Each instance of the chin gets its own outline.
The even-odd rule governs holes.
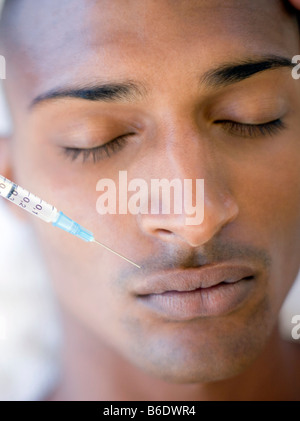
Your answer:
[[[206,383],[219,381],[231,378],[239,375],[249,368],[262,353],[273,330],[273,323],[268,317],[262,318],[261,312],[257,312],[253,318],[248,323],[235,320],[227,321],[220,319],[217,328],[215,323],[204,325],[200,323],[190,327],[178,325],[164,329],[152,335],[143,335],[131,350],[130,361],[142,370],[165,381],[175,383]]]
[[[169,360],[164,362],[162,357],[160,361],[144,361],[144,365],[139,367],[144,371],[151,375],[169,383],[184,384],[210,383],[225,380],[239,375],[249,368],[257,356],[255,352],[254,355],[243,356],[243,358],[233,360],[226,358],[217,360],[213,357],[208,360],[194,357],[194,360],[188,359],[189,360],[183,359],[179,362],[175,359],[173,361]]]

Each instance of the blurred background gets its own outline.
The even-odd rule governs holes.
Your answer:
[[[0,401],[11,400],[35,400],[42,399],[53,386],[59,377],[59,352],[61,340],[61,333],[59,327],[59,316],[52,293],[50,281],[44,268],[40,254],[29,228],[13,216],[1,198],[0,203],[0,367]],[[299,276],[283,307],[280,316],[280,324],[283,337],[287,340],[291,340],[292,319],[293,315],[300,314],[300,276]],[[0,81],[0,136],[9,133],[11,125],[2,90],[4,81]]]
[[[43,400],[56,384],[59,378],[59,360],[61,337],[58,309],[56,307],[49,280],[46,274],[38,248],[34,241],[29,228],[10,213],[3,199],[0,198],[0,401],[37,400]],[[0,137],[10,132],[11,124],[3,93],[3,81],[0,80]],[[0,0],[0,17],[3,1]]]

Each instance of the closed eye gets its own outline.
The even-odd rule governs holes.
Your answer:
[[[280,118],[266,123],[256,124],[249,124],[237,122],[229,120],[216,120],[214,123],[222,126],[225,131],[232,135],[244,138],[255,138],[275,135],[286,128],[286,126]],[[135,135],[135,133],[128,133],[128,134],[119,136],[103,145],[92,148],[63,147],[64,153],[74,161],[79,157],[82,156],[82,161],[85,162],[91,159],[95,163],[106,157],[109,157],[113,154],[121,150],[127,143],[129,137]]]
[[[129,137],[136,133],[127,133],[129,134],[119,136],[112,140],[102,145],[92,148],[84,148],[68,147],[64,147],[64,153],[74,161],[78,158],[82,156],[82,161],[85,162],[91,159],[95,163],[101,160],[106,157],[109,157],[120,150],[125,146],[127,142]]]
[[[217,124],[222,125],[222,128],[230,134],[241,137],[246,138],[255,138],[267,136],[271,136],[275,135],[286,128],[286,126],[281,119],[277,119],[266,123],[258,124],[248,124],[227,120],[218,120],[213,123]]]

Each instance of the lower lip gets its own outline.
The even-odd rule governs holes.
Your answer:
[[[249,277],[234,283],[223,283],[207,288],[201,288],[191,291],[170,291],[159,294],[154,294],[142,295],[138,297],[141,302],[153,311],[158,314],[173,320],[188,320],[200,317],[206,317],[226,315],[241,306],[251,293],[254,283],[254,277]]]

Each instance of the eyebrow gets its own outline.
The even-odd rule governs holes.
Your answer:
[[[122,101],[133,101],[142,98],[146,95],[146,89],[144,85],[135,83],[131,81],[99,83],[97,85],[93,85],[73,88],[64,88],[51,90],[34,98],[30,105],[30,109],[43,102],[56,99],[67,98],[74,98],[83,99],[91,101],[101,101],[105,102]]]
[[[123,101],[130,102],[145,97],[147,93],[147,89],[143,84],[130,81],[125,81],[121,82],[115,82],[103,83],[95,85],[72,88],[63,88],[51,90],[34,98],[29,107],[32,108],[43,102],[56,99],[67,98],[74,98],[83,99],[91,101],[99,101],[106,102]],[[268,70],[272,70],[280,68],[290,68],[294,66],[291,60],[285,57],[277,56],[261,56],[257,58],[253,58],[245,59],[237,63],[226,63],[208,71],[202,75],[200,82],[211,87],[224,87],[244,80],[254,75]]]
[[[264,56],[257,58],[245,59],[238,63],[231,63],[225,64],[215,69],[210,70],[203,75],[201,79],[201,82],[208,86],[217,87],[222,87],[242,81],[254,75],[268,70],[272,70],[280,68],[291,68],[294,66],[291,59],[284,57],[271,55],[273,56]]]

